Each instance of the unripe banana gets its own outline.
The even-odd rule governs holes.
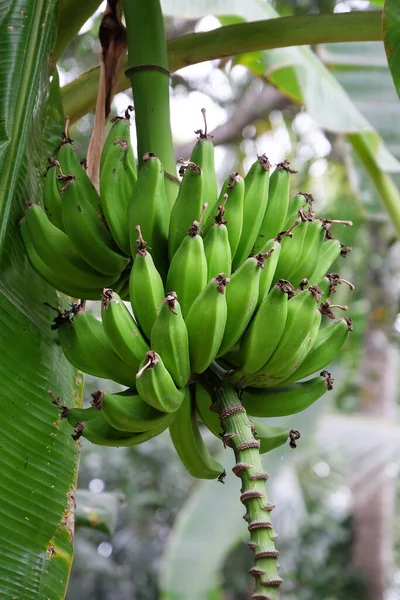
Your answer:
[[[162,279],[155,266],[151,255],[147,250],[147,245],[142,236],[139,225],[136,229],[139,235],[137,243],[137,253],[134,260],[129,283],[129,291],[132,308],[135,317],[141,329],[149,340],[152,328],[160,310],[162,303],[165,294]]]
[[[58,336],[61,347],[68,361],[77,368],[92,375],[106,379],[111,379],[123,385],[134,387],[136,380],[134,371],[122,361],[114,351],[105,333],[101,322],[96,319],[91,313],[86,312],[82,304],[74,305],[72,310],[57,318],[54,327],[58,329]],[[73,314],[72,322],[70,318]]]
[[[271,426],[261,421],[255,419],[251,419],[253,434],[256,439],[260,441],[260,446],[259,451],[261,455],[271,451],[276,448],[280,447],[288,441],[291,432],[285,427],[279,426]]]
[[[218,351],[218,356],[221,356],[231,349],[240,339],[257,307],[259,291],[259,286],[260,274],[264,266],[265,255],[256,255],[258,256],[248,258],[231,277],[229,286],[226,293],[227,313],[227,319],[224,333],[221,345]]]
[[[148,351],[140,366],[140,369],[136,375],[136,387],[141,397],[151,406],[160,411],[167,413],[175,412],[181,404],[185,393],[184,389],[177,389],[171,376],[164,364],[160,356],[154,351]]]
[[[231,273],[231,266],[232,260],[228,232],[226,225],[227,221],[223,219],[225,211],[225,205],[228,195],[226,194],[220,207],[214,223],[209,229],[204,240],[204,250],[207,262],[208,271],[207,274],[207,281],[215,277],[220,273],[224,273],[229,277]]]
[[[260,274],[258,303],[261,303],[269,292],[272,284],[279,259],[281,250],[281,244],[279,235],[277,238],[267,241],[262,248],[261,254],[266,255],[264,267]]]
[[[152,152],[144,155],[136,186],[130,200],[128,215],[128,224],[130,235],[130,242],[132,257],[136,251],[136,226],[140,225],[143,236],[152,252],[152,257],[156,267],[163,279],[165,278],[168,266],[168,243],[169,211],[164,182],[164,171],[160,161]]]
[[[283,230],[289,205],[290,189],[290,175],[297,172],[289,168],[289,162],[285,160],[277,165],[275,170],[270,177],[268,201],[267,208],[253,248],[253,254],[264,251],[262,249],[266,241],[277,236]]]
[[[62,219],[61,208],[61,202],[57,177],[59,173],[59,162],[49,157],[47,171],[44,179],[43,194],[43,201],[45,210],[48,218],[51,223],[63,231],[64,231],[64,227]]]
[[[277,347],[280,341],[286,325],[288,305],[288,297],[293,295],[294,290],[290,283],[284,280],[280,280],[269,293],[259,307],[254,318],[244,334],[240,347],[240,370],[235,376],[236,378],[254,373],[263,367],[268,361]]]
[[[87,199],[81,189],[78,181],[74,175],[68,175],[62,179],[63,186],[60,191],[61,195],[62,218],[66,233],[77,250],[93,268],[107,275],[120,274],[128,264],[129,259],[116,252],[116,246],[110,233],[106,228],[99,215]]]
[[[224,274],[220,274],[209,282],[205,288],[194,302],[185,320],[188,332],[191,368],[193,372],[198,373],[204,372],[214,359],[221,344],[224,333],[227,316],[227,307],[225,289],[229,281]]]
[[[336,239],[329,239],[324,241],[320,250],[318,263],[314,271],[309,278],[310,283],[314,283],[320,279],[328,272],[332,265],[339,256],[346,256],[351,251],[351,247],[345,247]]]
[[[249,378],[247,384],[256,387],[271,387],[278,384],[289,376],[296,367],[297,361],[301,359],[309,346],[310,322],[312,325],[317,314],[316,307],[322,295],[318,287],[314,285],[297,293],[294,297],[289,300],[286,324],[283,334],[277,347],[271,357],[263,367],[254,375]]]
[[[171,419],[167,413],[158,411],[147,403],[136,393],[129,389],[124,392],[117,394],[111,394],[105,391],[99,390],[92,394],[92,405],[97,411],[101,410],[107,422],[113,427],[121,431],[125,431],[131,433],[138,433],[151,430],[166,422],[168,427]]]
[[[162,421],[153,428],[144,432],[136,433],[132,433],[121,431],[111,426],[106,419],[104,414],[100,412],[97,418],[84,423],[78,423],[74,430],[75,434],[71,436],[76,440],[82,436],[92,443],[99,445],[113,447],[125,447],[137,445],[155,437],[168,428],[174,417],[173,415],[168,415],[169,418]]]
[[[194,301],[204,288],[207,282],[207,264],[203,241],[202,237],[199,235],[200,221],[194,221],[184,239],[172,258],[167,277],[166,288],[170,290],[174,290],[178,296],[183,316],[186,317]]]
[[[214,146],[212,141],[212,137],[207,134],[206,110],[202,109],[204,124],[204,131],[200,129],[194,132],[199,136],[196,144],[194,147],[190,157],[190,162],[198,165],[204,174],[203,189],[203,195],[202,204],[207,203],[207,207],[204,214],[203,223],[206,224],[209,215],[213,210],[217,204],[218,200],[218,187],[214,159]]]
[[[101,312],[103,328],[112,347],[116,354],[135,372],[139,369],[139,365],[149,348],[140,331],[135,321],[119,295],[111,289],[107,288],[103,290],[101,308]]]
[[[196,384],[195,391],[195,400],[196,410],[200,418],[208,429],[220,440],[223,434],[223,430],[220,421],[219,414],[214,410],[213,401],[210,395],[204,387],[200,384]]]
[[[312,204],[314,200],[311,194],[299,192],[296,196],[289,201],[288,209],[283,227],[283,231],[289,229],[290,227],[297,218],[300,210],[305,213],[312,210]]]
[[[301,255],[295,267],[288,277],[289,277],[292,284],[297,287],[302,279],[311,277],[318,263],[321,250],[325,237],[326,231],[323,226],[323,222],[319,219],[312,218],[308,222],[303,244]]]
[[[269,179],[269,174],[270,164],[266,155],[261,155],[250,169],[245,178],[245,190],[243,216],[243,223],[241,237],[233,261],[233,270],[236,270],[248,257],[250,253],[258,234],[259,225],[263,218],[266,210],[268,201]]]
[[[285,279],[291,281],[291,275],[295,272],[297,265],[301,259],[303,251],[305,250],[305,243],[309,221],[309,216],[299,210],[299,216],[287,231],[283,232],[278,238],[281,244],[281,250],[273,279],[273,284],[280,279]]]
[[[100,197],[97,192],[80,162],[76,154],[72,144],[72,140],[68,138],[68,136],[65,132],[62,137],[63,140],[56,153],[55,157],[60,164],[61,172],[66,176],[71,173],[75,176],[82,194],[83,194],[94,210],[101,216],[101,204]],[[68,127],[68,118],[66,118],[66,130]]]
[[[331,375],[326,371],[322,371],[320,375],[304,382],[300,382],[294,383],[272,388],[263,389],[247,387],[243,392],[241,399],[247,413],[252,416],[261,417],[281,417],[297,413],[306,409],[319,399],[328,391],[333,390],[333,381]]]
[[[174,420],[170,426],[170,435],[175,448],[182,462],[190,474],[194,477],[204,479],[215,479],[223,475],[224,469],[222,465],[212,457],[204,443],[200,433],[197,419],[195,403],[193,402],[188,388],[185,397],[178,411],[176,412]]]
[[[186,235],[188,230],[193,222],[197,219],[202,210],[203,204],[203,196],[204,176],[200,167],[194,163],[189,162],[186,167],[181,167],[180,173],[184,173],[177,197],[171,213],[168,238],[169,258],[171,259],[179,247]]]
[[[210,213],[202,235],[205,235],[213,224],[218,213],[218,206],[222,204],[226,193],[229,201],[225,207],[225,218],[227,221],[228,234],[232,258],[234,257],[239,243],[242,230],[245,186],[243,178],[236,171],[227,177],[222,187],[217,206]]]
[[[158,316],[153,326],[151,333],[151,347],[159,354],[177,386],[184,387],[188,382],[190,375],[189,346],[187,329],[182,315],[180,306],[175,292],[169,292],[163,302]]]
[[[136,175],[137,168],[135,159],[130,141],[130,112],[134,110],[133,106],[128,106],[123,117],[118,116],[112,119],[111,120],[112,126],[105,140],[100,161],[100,172],[103,171],[104,164],[107,159],[109,152],[113,147],[117,140],[126,140],[129,144],[127,152],[127,159],[130,166]]]
[[[27,256],[31,265],[38,275],[51,286],[54,287],[61,292],[74,298],[83,298],[93,300],[99,300],[99,286],[92,288],[85,287],[82,283],[78,284],[75,278],[68,273],[55,271],[47,264],[42,260],[36,251],[29,231],[27,222],[24,217],[20,222],[20,229]]]
[[[129,232],[128,209],[135,186],[136,180],[136,173],[132,167],[128,158],[129,151],[132,151],[128,140],[120,138],[116,140],[108,150],[100,175],[100,186],[102,210],[106,220],[109,229],[114,239],[120,250],[129,256],[130,255]]]
[[[350,332],[353,331],[353,324],[351,319],[343,318],[319,330],[313,345],[305,359],[296,371],[284,381],[284,385],[308,376],[322,369],[332,362],[344,344]]]
[[[61,283],[65,282],[65,288],[70,280],[74,286],[70,289],[61,290],[73,296],[76,288],[84,290],[92,290],[97,296],[93,299],[98,299],[101,289],[111,285],[118,279],[119,274],[105,275],[93,269],[78,253],[68,236],[49,221],[43,209],[38,205],[29,202],[25,209],[25,221],[21,220],[21,227],[30,234],[24,234],[27,245],[31,239],[34,249],[40,259],[47,267],[45,280],[53,271],[58,277],[49,283],[57,287]],[[40,263],[36,263],[39,271],[40,271]],[[22,225],[26,220],[27,228]],[[33,259],[33,252],[29,253]]]

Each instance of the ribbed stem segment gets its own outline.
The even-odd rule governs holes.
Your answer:
[[[246,507],[244,518],[248,524],[250,536],[249,548],[254,552],[254,566],[250,569],[250,573],[255,579],[255,589],[251,600],[279,600],[279,588],[283,581],[278,574],[279,566],[277,560],[279,553],[275,547],[276,534],[271,521],[271,512],[275,506],[269,503],[265,487],[265,483],[269,475],[264,471],[259,451],[260,443],[254,436],[254,427],[249,420],[233,386],[221,382],[221,386],[213,386],[223,430],[223,441],[225,446],[232,447],[237,461],[232,471],[240,478],[242,483],[240,500]]]
[[[144,154],[151,152],[157,155],[167,173],[176,177],[176,168],[174,155],[170,122],[169,87],[169,77],[163,17],[159,0],[123,0],[127,28],[128,60],[126,74],[131,82],[135,109],[135,113],[138,142],[138,158],[141,165]],[[177,183],[166,176],[165,182],[167,194],[171,208],[177,193]]]

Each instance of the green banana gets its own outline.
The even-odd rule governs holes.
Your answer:
[[[220,440],[223,433],[223,429],[220,422],[219,414],[213,410],[213,402],[211,396],[203,386],[199,384],[196,384],[194,393],[195,395],[195,404],[198,415],[208,429]]]
[[[63,231],[64,231],[64,227],[62,219],[61,208],[61,202],[57,177],[59,173],[59,168],[60,166],[58,162],[52,158],[48,158],[49,165],[44,179],[43,194],[43,200],[44,206],[47,216],[51,223]]]
[[[283,230],[289,205],[290,189],[290,175],[297,172],[289,168],[289,162],[285,160],[277,165],[275,170],[270,177],[268,201],[267,208],[253,248],[254,255],[261,251],[266,241],[277,236]]]
[[[240,367],[239,371],[234,375],[237,380],[244,376],[255,373],[265,365],[273,354],[280,341],[286,325],[288,306],[288,297],[292,296],[294,291],[293,286],[288,282],[284,280],[280,280],[269,293],[259,307],[252,321],[246,331],[241,342],[239,355]]]
[[[97,192],[92,183],[75,152],[71,139],[69,139],[67,133],[62,134],[62,142],[56,152],[56,158],[60,165],[61,173],[66,176],[73,173],[77,181],[82,194],[83,194],[94,210],[101,216],[101,204],[100,197]],[[66,131],[68,127],[68,116],[66,119]]]
[[[258,303],[260,304],[266,296],[269,293],[279,259],[281,250],[281,245],[279,235],[277,238],[267,241],[262,248],[261,253],[262,254],[266,255],[264,267],[260,274]]]
[[[107,288],[102,292],[101,314],[103,327],[110,344],[117,355],[125,363],[136,373],[145,354],[149,348],[131,314],[119,295],[111,289]]]
[[[185,320],[188,333],[191,368],[193,372],[198,373],[204,372],[214,359],[221,344],[224,333],[227,316],[227,305],[225,291],[226,285],[230,282],[223,274],[219,274],[216,278],[212,279],[193,303]]]
[[[119,277],[118,272],[111,276],[100,273],[92,268],[78,253],[67,235],[49,221],[43,209],[38,205],[30,203],[25,206],[25,218],[29,235],[34,249],[41,260],[47,266],[50,271],[54,271],[59,277],[59,282],[71,280],[76,288],[89,289],[99,293],[102,288],[112,285]],[[74,293],[71,288],[71,292],[67,291],[65,293]],[[56,281],[51,284],[56,285]]]
[[[128,209],[135,186],[136,180],[136,174],[128,159],[128,155],[130,147],[129,141],[121,138],[116,140],[108,150],[100,175],[101,206],[109,229],[119,249],[127,255],[130,255],[128,216]]]
[[[307,216],[301,211],[299,211],[299,217],[288,230],[282,233],[278,238],[281,244],[281,250],[273,279],[273,283],[281,279],[283,279],[291,281],[291,275],[295,272],[297,265],[301,260],[302,254],[305,250],[305,243],[309,221]]]
[[[306,381],[294,383],[272,388],[263,389],[247,387],[243,392],[241,398],[242,403],[249,415],[259,417],[281,417],[295,414],[304,410],[310,406],[320,398],[328,391],[333,390],[333,380],[330,374],[326,371],[322,371],[320,375]]]
[[[259,291],[259,286],[260,274],[264,266],[265,255],[259,255],[248,258],[231,277],[229,286],[226,292],[227,314],[227,318],[223,338],[217,356],[221,356],[231,349],[240,339],[257,307]]]
[[[328,298],[337,291],[337,286],[344,283],[348,286],[351,291],[355,291],[355,286],[350,282],[340,277],[339,273],[327,273],[323,278],[316,282],[317,286],[323,293],[323,298],[324,300]]]
[[[170,290],[174,290],[177,294],[179,299],[183,316],[186,317],[194,301],[204,288],[207,282],[207,262],[205,253],[203,240],[199,233],[200,225],[200,221],[194,221],[182,242],[172,258],[167,277],[166,288]]]
[[[69,175],[61,179],[63,186],[60,191],[61,197],[62,218],[66,233],[77,250],[93,268],[107,275],[120,274],[128,264],[129,259],[116,252],[114,240],[97,213],[85,196],[79,185],[78,181],[74,175]]]
[[[76,440],[82,437],[95,444],[104,446],[115,447],[125,447],[137,445],[155,437],[167,429],[173,420],[173,415],[168,415],[169,418],[159,423],[153,429],[138,433],[132,433],[121,431],[111,426],[106,419],[104,414],[100,412],[97,418],[83,423],[78,423],[74,430],[75,434],[71,436]]]
[[[190,376],[189,348],[188,335],[186,327],[178,300],[175,292],[169,292],[163,302],[158,316],[153,326],[150,339],[152,348],[160,355],[165,365],[172,377],[177,387],[183,387],[188,383]]]
[[[286,427],[278,426],[271,426],[261,421],[252,418],[250,422],[252,424],[253,434],[256,440],[260,441],[260,446],[259,451],[261,455],[271,451],[276,448],[281,446],[289,440],[290,432]]]
[[[82,298],[92,300],[98,300],[100,296],[100,287],[88,288],[81,283],[78,284],[73,277],[63,271],[57,272],[47,265],[40,257],[36,251],[28,227],[26,218],[22,218],[20,222],[20,229],[27,256],[31,265],[40,277],[50,285],[61,292],[74,298]]]
[[[175,385],[173,379],[164,364],[160,355],[153,351],[149,351],[140,365],[140,369],[136,375],[136,387],[141,397],[151,406],[160,411],[167,413],[175,412],[181,404],[184,396],[184,389],[178,389]]]
[[[199,136],[196,144],[193,149],[189,161],[198,165],[204,174],[203,189],[203,195],[202,204],[207,203],[207,207],[204,214],[203,223],[206,224],[209,215],[217,204],[218,200],[218,187],[214,159],[214,146],[212,140],[212,136],[207,135],[206,109],[201,110],[203,115],[204,123],[204,131],[200,129],[194,132]]]
[[[234,172],[227,177],[223,184],[217,205],[210,213],[206,224],[203,231],[203,235],[206,235],[210,227],[212,226],[219,211],[218,206],[222,204],[225,196],[227,193],[229,202],[225,208],[225,217],[227,224],[228,234],[232,258],[234,257],[239,243],[243,224],[243,210],[244,202],[245,184],[243,179],[238,172]]]
[[[197,420],[195,403],[191,397],[191,394],[188,388],[181,406],[175,414],[175,419],[171,424],[169,429],[171,438],[175,448],[182,462],[188,471],[193,477],[205,479],[215,479],[222,476],[224,472],[223,466],[211,456],[201,436]]]
[[[112,119],[111,120],[112,126],[105,140],[102,151],[100,161],[100,174],[103,170],[105,161],[107,160],[109,151],[113,148],[115,142],[122,139],[127,141],[129,145],[127,152],[127,159],[130,166],[136,175],[137,168],[135,159],[130,141],[130,112],[134,110],[133,106],[128,106],[123,117],[118,116]]]
[[[61,404],[59,397],[55,396],[51,390],[47,392],[52,399],[52,403],[61,411],[60,416],[61,419],[68,419],[68,421],[73,428],[78,423],[95,419],[97,418],[99,414],[97,409],[95,407],[81,408],[73,407],[71,408]]]
[[[168,268],[168,243],[169,211],[164,182],[164,171],[160,161],[152,152],[144,155],[136,186],[130,200],[128,215],[128,226],[130,234],[130,242],[132,257],[136,250],[136,243],[135,226],[140,225],[143,237],[147,240],[155,265],[164,279]]]
[[[97,413],[101,410],[106,420],[111,426],[120,431],[124,431],[132,433],[138,433],[151,430],[166,422],[168,427],[170,422],[170,418],[169,414],[158,411],[143,400],[138,394],[131,390],[126,390],[125,392],[117,394],[111,394],[105,391],[99,390],[92,394],[92,406],[96,409]]]
[[[319,330],[313,345],[305,359],[296,371],[284,381],[284,385],[308,376],[327,366],[335,357],[345,342],[350,332],[353,331],[353,324],[351,319],[346,318],[343,318],[328,325]]]
[[[92,375],[106,379],[111,379],[123,385],[133,387],[137,384],[134,371],[122,361],[114,351],[105,333],[101,322],[96,319],[92,314],[86,311],[83,304],[73,305],[72,310],[57,318],[53,327],[58,329],[58,338],[62,349],[69,362],[77,368]]]
[[[215,219],[215,223],[210,227],[204,239],[204,248],[207,264],[207,281],[208,281],[222,272],[229,277],[231,273],[231,267],[232,259],[227,226],[227,221],[223,219],[225,211],[225,204],[229,195],[225,194],[222,204],[218,207],[219,211]]]
[[[319,254],[318,262],[313,272],[309,278],[309,283],[314,283],[319,280],[328,272],[332,265],[339,256],[346,256],[351,251],[351,247],[345,247],[336,239],[327,239],[322,245]]]
[[[233,270],[236,270],[249,256],[252,248],[257,237],[259,227],[265,213],[268,204],[269,174],[270,165],[267,156],[263,155],[258,157],[257,161],[251,167],[245,178],[245,190],[243,214],[243,225],[240,239],[233,261]]]
[[[151,255],[147,250],[147,245],[142,236],[140,226],[135,227],[139,236],[137,242],[137,251],[132,268],[129,284],[129,293],[134,315],[141,329],[149,340],[150,338],[151,330],[160,310],[162,303],[165,294],[162,279],[155,266]]]
[[[326,231],[321,220],[312,218],[314,219],[308,221],[307,227],[302,248],[301,255],[293,271],[288,276],[293,285],[297,287],[302,279],[306,278],[308,279],[313,273],[318,263],[321,250],[325,237]]]
[[[312,195],[300,192],[296,196],[289,201],[288,209],[283,227],[283,231],[289,229],[292,224],[297,218],[300,210],[304,212],[308,210],[312,210],[312,202],[314,201]]]
[[[292,298],[288,301],[287,319],[283,334],[274,352],[271,357],[263,367],[248,379],[247,384],[256,387],[271,387],[278,384],[289,376],[294,371],[297,366],[297,362],[302,359],[309,346],[310,328],[310,323],[313,324],[316,317],[321,317],[320,313],[316,309],[322,294],[315,284],[306,289],[299,292]]]
[[[197,164],[189,162],[186,166],[182,166],[180,170],[180,174],[184,173],[176,200],[171,212],[169,228],[168,243],[169,256],[170,260],[178,249],[186,235],[188,230],[193,222],[197,219],[202,210],[203,201],[204,176],[201,169]]]

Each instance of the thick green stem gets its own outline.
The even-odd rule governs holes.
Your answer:
[[[176,176],[176,169],[170,122],[169,83],[168,63],[163,18],[159,0],[125,0],[124,7],[127,28],[128,58],[126,74],[130,81],[132,86],[138,142],[138,157],[140,165],[145,153],[152,152],[158,156],[167,172],[172,175]],[[169,200],[172,206],[177,192],[177,183],[166,177],[166,187]]]
[[[380,169],[376,159],[378,149],[369,144],[367,134],[352,134],[347,137],[364,168],[370,177],[392,222],[398,236],[400,239],[400,193],[391,176]]]
[[[244,518],[248,524],[250,536],[249,548],[254,552],[254,566],[250,569],[250,573],[255,579],[255,590],[250,600],[279,600],[279,590],[282,580],[279,576],[277,559],[279,554],[275,547],[277,536],[272,526],[270,514],[274,507],[268,500],[265,487],[265,482],[268,478],[268,474],[264,471],[259,451],[260,443],[254,436],[254,427],[249,420],[233,386],[214,379],[213,388],[213,394],[217,401],[217,406],[223,431],[223,444],[233,448],[236,459],[236,464],[233,469],[234,474],[240,477],[242,483],[240,500],[246,507]]]
[[[169,71],[174,71],[180,68],[208,60],[250,52],[292,46],[340,42],[369,41],[379,41],[383,39],[381,23],[382,15],[381,11],[355,12],[350,13],[285,17],[223,27],[211,32],[192,34],[171,40],[167,43]],[[65,113],[69,115],[72,123],[94,108],[95,104],[99,75],[99,69],[93,69],[62,88],[62,96]],[[129,82],[122,72],[117,83],[117,92],[129,88]]]

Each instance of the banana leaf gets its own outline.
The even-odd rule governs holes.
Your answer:
[[[12,2],[0,1],[0,195],[0,422],[0,597],[18,600],[54,600],[64,598],[71,565],[74,528],[74,495],[79,452],[77,444],[71,439],[68,423],[60,422],[58,409],[53,405],[47,391],[51,389],[67,405],[80,404],[82,392],[82,378],[65,360],[57,343],[57,335],[51,331],[52,312],[43,302],[61,306],[67,300],[56,296],[55,291],[41,281],[29,265],[19,234],[18,222],[28,200],[40,201],[46,153],[57,144],[54,133],[62,128],[57,72],[51,72],[50,50],[54,40],[56,25],[55,18],[56,0],[16,0]]]

